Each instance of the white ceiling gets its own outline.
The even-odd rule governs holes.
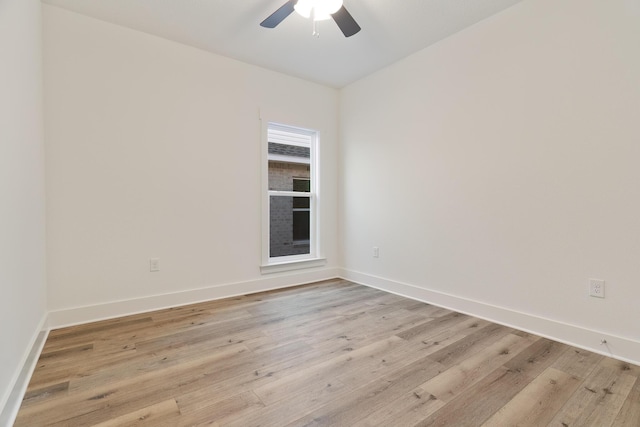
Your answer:
[[[349,38],[344,37],[333,21],[320,21],[320,38],[312,36],[312,23],[294,12],[274,29],[261,28],[258,24],[287,1],[285,0],[43,0],[43,2],[93,17],[291,75],[339,88],[505,9],[523,0],[344,0],[345,6],[362,28],[359,33]]]

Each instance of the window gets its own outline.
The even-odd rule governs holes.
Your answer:
[[[310,238],[310,199],[307,197],[293,197],[293,245],[296,246],[301,247],[305,245],[309,248]],[[293,192],[310,192],[310,178],[293,178]]]
[[[317,219],[318,199],[317,195],[316,156],[317,132],[305,129],[269,123],[267,128],[266,151],[266,170],[265,219],[263,223],[266,229],[263,235],[263,271],[272,265],[297,264],[306,261],[318,259]]]

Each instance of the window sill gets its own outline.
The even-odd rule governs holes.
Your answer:
[[[266,274],[282,272],[293,270],[303,269],[324,266],[326,263],[326,258],[312,258],[314,259],[292,260],[293,261],[275,262],[260,266],[261,272],[262,274]]]

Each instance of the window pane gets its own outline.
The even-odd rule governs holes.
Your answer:
[[[295,177],[297,178],[293,178],[293,191],[298,192],[310,192],[310,180],[307,178],[303,178]]]
[[[304,208],[309,209],[310,207],[310,198],[308,197],[294,197],[293,200],[293,208]]]
[[[308,202],[309,198],[303,198],[283,196],[270,196],[270,257],[276,257],[305,254],[310,254],[310,208],[294,208],[294,199],[304,199]]]
[[[301,210],[293,210],[293,240],[294,244],[298,244],[302,243],[307,245],[308,248],[310,237],[310,213],[309,209],[305,209]]]
[[[303,159],[310,159],[310,148],[308,147],[269,142],[268,147],[269,154],[279,155],[298,158]]]
[[[270,141],[268,150],[269,180],[269,190],[276,191],[303,191],[308,192],[310,187],[310,148],[292,145],[272,143]]]

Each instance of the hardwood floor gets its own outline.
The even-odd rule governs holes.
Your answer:
[[[598,426],[640,426],[640,367],[615,360],[495,324],[344,281],[332,281],[171,309],[51,331],[19,411],[15,426],[268,426]]]

